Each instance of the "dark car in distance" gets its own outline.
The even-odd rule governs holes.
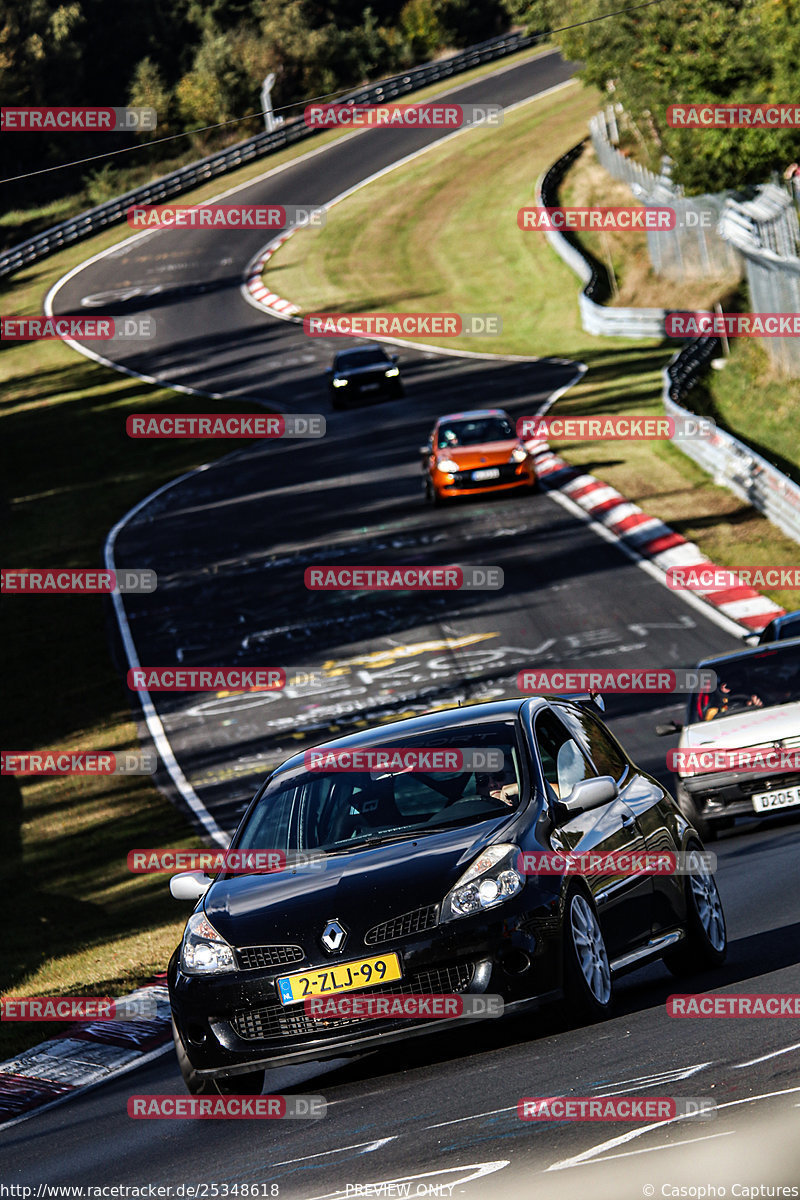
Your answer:
[[[502,754],[501,770],[314,769],[300,752],[274,771],[257,792],[230,845],[237,850],[321,851],[326,869],[314,871],[295,866],[273,874],[220,874],[212,881],[196,872],[172,877],[172,894],[198,902],[167,969],[175,1045],[184,1080],[190,1092],[259,1092],[268,1067],[361,1054],[393,1041],[463,1024],[463,1018],[319,1017],[307,1014],[303,997],[368,988],[370,995],[500,995],[507,1015],[559,1002],[578,1021],[598,1019],[611,1011],[614,979],[660,957],[676,975],[722,963],[728,935],[713,875],[703,868],[692,875],[529,873],[519,852],[702,851],[700,838],[662,786],[635,765],[601,720],[594,704],[543,696],[485,703],[418,716],[328,742],[317,750],[340,755],[366,751],[453,750]]]
[[[792,611],[775,618],[759,633],[757,641],[759,645],[800,636],[800,611]]]
[[[329,390],[333,409],[341,409],[364,398],[392,396],[401,397],[405,394],[397,362],[399,357],[395,354],[389,354],[379,344],[366,344],[343,350],[336,354],[333,365],[327,369]]]

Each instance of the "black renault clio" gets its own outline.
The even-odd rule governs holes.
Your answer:
[[[192,1093],[261,1091],[266,1067],[357,1054],[394,1040],[450,1027],[462,1018],[432,1019],[310,1015],[304,998],[365,988],[371,995],[498,994],[511,1014],[563,999],[576,1021],[596,1019],[611,1010],[613,978],[660,957],[676,975],[718,964],[726,957],[726,927],[716,884],[708,869],[690,875],[526,873],[520,852],[626,852],[703,850],[699,837],[665,790],[634,764],[601,720],[595,704],[535,697],[479,704],[400,721],[326,743],[313,763],[301,752],[274,771],[258,791],[233,838],[230,849],[318,853],[324,867],[295,865],[272,874],[179,875],[170,882],[173,895],[198,901],[167,971],[176,1049],[185,1083]],[[380,760],[365,752],[401,750],[412,766],[363,768]],[[425,770],[425,752],[454,751],[437,762],[451,769]],[[493,754],[502,767],[483,770]]]

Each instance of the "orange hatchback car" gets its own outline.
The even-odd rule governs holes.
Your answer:
[[[531,492],[537,489],[538,483],[534,461],[522,440],[517,436],[512,418],[500,408],[462,412],[440,417],[435,424],[427,445],[420,450],[426,498],[430,504],[438,504],[447,498],[524,488]]]

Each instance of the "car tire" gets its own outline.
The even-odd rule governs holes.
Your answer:
[[[704,843],[716,840],[718,831],[714,825],[702,816],[696,803],[691,795],[682,783],[676,780],[675,796],[678,807],[683,815],[693,827]]]
[[[434,507],[439,507],[442,503],[442,499],[431,483],[429,479],[426,479],[424,484],[425,500],[426,505]]]
[[[215,1079],[201,1076],[194,1070],[186,1052],[176,1026],[173,1016],[171,1020],[173,1040],[179,1067],[185,1086],[191,1095],[257,1095],[262,1093],[265,1080],[264,1070],[233,1076]]]
[[[568,892],[564,918],[564,988],[567,1011],[571,1024],[588,1023],[607,1017],[613,1006],[613,992],[608,955],[593,903],[582,889],[575,887]]]
[[[676,949],[664,956],[664,963],[672,974],[678,977],[694,974],[710,968],[719,967],[725,960],[727,952],[727,934],[725,918],[713,873],[707,872],[700,875],[685,875],[686,909],[687,913],[686,936]],[[703,851],[699,843],[692,842],[687,849],[697,851]]]

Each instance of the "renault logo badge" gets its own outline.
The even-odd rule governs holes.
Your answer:
[[[347,932],[341,924],[335,918],[327,922],[321,936],[321,941],[325,949],[331,953],[336,953],[343,949],[347,936]]]

